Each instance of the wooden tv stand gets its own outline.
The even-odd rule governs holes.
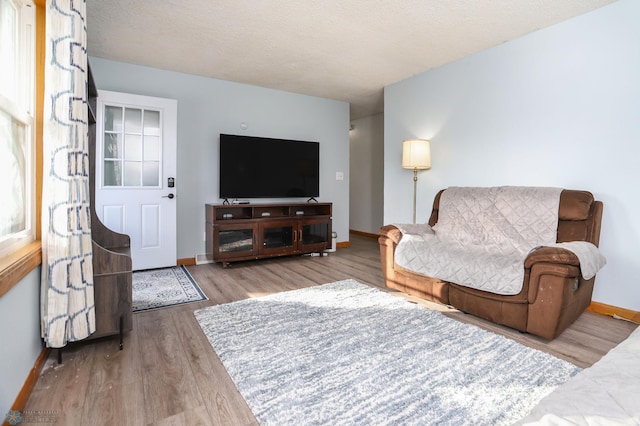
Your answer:
[[[206,241],[207,259],[219,262],[225,267],[231,262],[279,256],[294,255],[323,251],[332,247],[332,203],[268,203],[270,204],[205,205],[206,219]]]

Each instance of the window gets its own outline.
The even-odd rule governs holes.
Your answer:
[[[161,157],[161,133],[161,115],[159,110],[111,105],[105,105],[104,112],[104,145],[103,186],[108,187],[120,186],[135,187],[160,187]]]
[[[34,158],[34,92],[35,7],[31,1],[19,0],[0,0],[0,198],[2,205],[0,212],[0,258],[10,253],[34,240],[35,215],[34,206],[35,183]]]

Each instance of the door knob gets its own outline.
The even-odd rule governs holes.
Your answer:
[[[172,193],[169,194],[165,196],[162,196],[162,198],[167,198],[172,199],[176,196]]]

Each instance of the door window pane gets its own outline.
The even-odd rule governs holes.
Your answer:
[[[147,135],[160,136],[160,111],[146,110],[144,112],[144,134]]]
[[[104,186],[122,186],[121,173],[121,161],[105,160],[104,163]]]
[[[139,109],[125,108],[125,133],[136,133],[140,135],[142,127],[142,110]]]
[[[125,161],[124,166],[124,186],[141,186],[141,162],[133,162]]]
[[[153,186],[155,187],[159,186],[159,162],[143,162],[143,186]]]
[[[121,158],[122,152],[122,145],[121,138],[119,134],[111,133],[104,133],[104,158]]]
[[[122,107],[107,106],[105,107],[104,122],[104,130],[111,132],[122,132]]]
[[[140,135],[125,134],[125,159],[129,161],[142,161],[142,139]]]
[[[148,136],[144,135],[144,161],[160,161],[160,138],[156,136]]]

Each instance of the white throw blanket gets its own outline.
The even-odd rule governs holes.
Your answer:
[[[570,241],[572,242],[567,242],[545,245],[547,247],[556,247],[565,249],[574,253],[577,257],[580,263],[581,275],[588,280],[594,277],[599,270],[606,264],[606,259],[595,245],[589,242],[581,241]]]
[[[588,268],[587,274],[582,271],[586,278],[604,265],[604,259],[593,244],[584,242],[566,243],[559,245],[556,241],[560,188],[521,187],[503,187],[485,188],[451,187],[443,192],[440,201],[438,222],[432,229],[426,225],[396,225],[404,234],[396,250],[395,260],[398,265],[418,273],[477,289],[503,295],[515,295],[521,291],[524,279],[524,260],[531,251],[542,246],[559,246],[573,251]]]
[[[517,423],[519,425],[565,425],[569,426],[626,425],[640,425],[640,328],[637,328],[628,338],[613,349],[591,367],[584,370],[541,400],[528,416]]]

